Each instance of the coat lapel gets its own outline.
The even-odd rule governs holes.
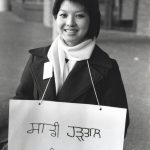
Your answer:
[[[84,93],[90,88],[92,87],[91,80],[86,60],[78,62],[77,62],[75,66],[68,76],[63,86],[57,95],[57,97],[55,93],[55,84],[54,77],[52,77],[48,88],[44,99],[47,100],[56,100],[66,102],[70,102],[74,100]],[[99,47],[96,46],[91,57],[88,61],[89,61],[90,69],[95,86],[97,82],[98,82],[106,75],[107,75],[108,70],[112,67],[110,59],[106,53],[102,51]],[[43,94],[48,81],[48,79],[44,80],[43,79],[43,69],[44,63],[48,61],[47,54],[49,47],[38,49],[37,49],[30,51],[32,55],[36,55],[37,56],[35,61],[32,62],[35,62],[31,64],[31,71],[35,79],[39,93],[39,94],[41,98]]]
[[[77,98],[82,94],[86,92],[88,89],[92,87],[92,85],[88,67],[87,65],[87,61],[85,60],[83,61],[77,62],[77,63],[73,69],[68,76],[62,88],[59,92],[57,96],[59,100],[59,101],[63,101],[70,102]],[[111,64],[110,59],[106,53],[105,53],[96,46],[90,59],[88,60],[89,62],[91,72],[94,83],[96,86],[96,83],[100,81],[103,77],[107,75],[108,70],[112,67]]]
[[[87,91],[91,86],[91,81],[90,77],[89,72],[86,61],[81,61],[83,62],[78,62],[75,67],[72,71],[68,76],[62,88],[58,94],[57,96],[59,100],[59,101],[63,101],[70,102],[77,98],[78,97],[83,93]],[[102,75],[99,74],[96,70],[91,67],[92,77],[94,81],[95,84],[97,81],[102,79]]]
[[[42,48],[31,50],[30,51],[31,54],[37,57],[32,58],[36,60],[33,60],[33,62],[30,67],[31,68],[31,72],[33,76],[33,77],[35,80],[36,84],[39,94],[39,99],[41,99],[43,95],[44,94],[44,98],[42,99],[47,100],[54,100],[56,99],[55,84],[54,78],[53,76],[50,80],[50,82],[46,91],[45,94],[44,93],[46,87],[48,83],[49,79],[47,79],[43,80],[43,73],[44,63],[49,61],[47,57],[47,53],[49,49],[49,47],[45,47],[47,48]]]

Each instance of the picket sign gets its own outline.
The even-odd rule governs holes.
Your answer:
[[[9,127],[8,150],[123,150],[124,137],[126,114],[126,109],[121,108],[117,108],[105,106],[101,106],[103,110],[99,110],[99,106],[97,105],[82,104],[59,102],[47,101],[43,101],[41,105],[39,105],[39,102],[35,100],[10,100],[9,109]]]

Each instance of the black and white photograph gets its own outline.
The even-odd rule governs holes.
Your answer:
[[[104,150],[150,150],[150,46],[150,0],[0,0],[0,150]]]

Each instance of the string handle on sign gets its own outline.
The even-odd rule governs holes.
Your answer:
[[[97,102],[100,108],[101,111],[102,109],[102,108],[99,102],[99,101],[96,90],[93,80],[90,67],[88,60],[87,59],[87,64],[88,68],[91,81],[94,92]]]
[[[41,99],[40,100],[39,105],[41,105],[45,96],[45,94],[49,85],[51,79],[50,77],[46,86]]]

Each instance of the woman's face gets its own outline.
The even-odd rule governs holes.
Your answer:
[[[72,46],[74,46],[80,43],[85,40],[86,37],[85,37],[88,31],[90,22],[90,19],[84,7],[78,3],[71,2],[67,0],[63,1],[60,7],[60,9],[57,15],[56,21],[57,25],[57,30],[60,35],[63,39],[67,45]]]

